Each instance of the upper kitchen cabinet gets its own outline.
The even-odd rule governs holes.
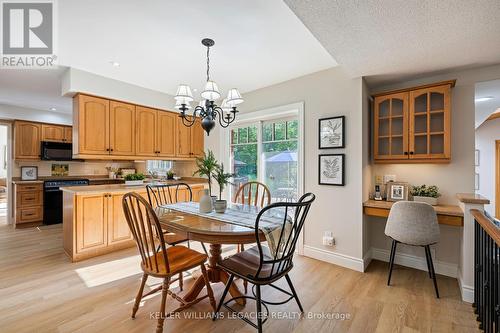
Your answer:
[[[157,151],[156,142],[156,135],[157,131],[156,127],[157,121],[157,110],[143,107],[136,106],[136,124],[137,128],[136,135],[136,145],[137,149],[136,152],[137,156],[156,156]]]
[[[77,135],[75,135],[73,145],[73,154],[83,158],[84,156],[90,158],[94,155],[110,155],[110,100],[79,94],[74,98],[73,115],[74,123],[73,129]]]
[[[130,104],[112,101],[110,103],[110,112],[109,147],[111,155],[120,155],[131,156],[135,155],[135,132],[136,118],[135,120],[136,108],[134,105]]]
[[[68,126],[65,126],[64,129],[64,141],[70,143],[72,142],[72,133],[73,135],[72,127]]]
[[[374,157],[376,163],[448,163],[451,159],[451,89],[456,81],[447,81],[434,84],[374,95],[374,127],[373,131]]]
[[[16,121],[14,124],[14,158],[17,160],[36,160],[40,159],[40,144],[42,136],[42,125],[38,123],[27,122],[21,121]]]
[[[169,112],[158,111],[157,116],[157,152],[158,156],[165,157],[174,157],[176,153],[176,142],[175,137],[178,114]]]
[[[200,118],[196,118],[196,122],[191,129],[191,143],[192,155],[195,157],[202,157],[204,153],[204,133],[205,133],[202,127],[201,126],[201,122]]]
[[[47,141],[64,142],[65,140],[65,128],[64,126],[56,125],[42,124],[42,141]]]
[[[182,118],[178,117],[177,124],[177,157],[189,157],[191,158],[203,156],[204,148],[204,132],[201,126],[200,118],[197,118],[194,125],[190,127],[185,126],[182,121]]]

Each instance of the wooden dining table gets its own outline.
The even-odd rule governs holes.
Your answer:
[[[187,234],[188,239],[209,244],[209,255],[207,267],[208,278],[211,283],[222,283],[225,285],[229,279],[229,274],[223,270],[217,265],[222,259],[222,244],[247,244],[256,242],[255,229],[226,222],[217,219],[216,215],[211,218],[174,210],[170,208],[159,206],[155,210],[161,226],[165,230],[170,232]],[[198,276],[189,291],[183,297],[185,301],[193,301],[205,287],[203,276]],[[233,280],[229,292],[233,298],[243,296],[243,294]],[[241,305],[245,305],[245,298],[239,298],[234,301]],[[259,230],[259,238],[265,242],[265,237],[263,232]],[[235,205],[234,207],[240,206],[242,205]],[[231,208],[231,204],[227,205]]]

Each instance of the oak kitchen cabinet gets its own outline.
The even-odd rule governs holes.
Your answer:
[[[41,141],[63,142],[68,143],[71,143],[72,129],[70,126],[49,124],[23,121],[14,121],[14,160],[39,160],[41,152],[40,153]]]
[[[204,148],[204,133],[199,120],[191,128],[181,125],[178,113],[160,110],[81,94],[77,94],[74,98],[74,127],[75,131],[74,150],[75,157],[89,159],[106,159],[112,155],[112,159],[126,159],[131,160],[140,158],[161,159],[192,159],[203,154]],[[100,122],[99,126],[93,126],[95,122]]]
[[[63,190],[63,243],[65,251],[74,262],[133,246],[135,244],[123,212],[122,201],[124,194],[131,191],[136,192],[148,200],[146,187],[125,188],[120,185],[112,185],[98,191],[96,186],[87,186],[80,190]],[[200,193],[204,186],[195,184],[191,186],[193,194],[193,200],[198,202]],[[182,189],[178,194],[178,200],[182,201],[187,199],[187,191]]]
[[[448,163],[451,159],[451,89],[456,81],[447,81],[428,85],[391,92],[374,95],[374,128],[373,132],[374,156],[375,163]]]
[[[43,223],[43,182],[32,182],[14,183],[14,208],[15,206],[14,215],[15,227],[21,224],[32,223]]]

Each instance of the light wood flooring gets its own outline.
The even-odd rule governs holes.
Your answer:
[[[139,286],[141,274],[135,248],[73,264],[62,251],[62,229],[60,225],[17,230],[9,226],[0,226],[0,332],[153,332],[156,326],[156,319],[150,319],[150,314],[159,310],[159,294],[144,301],[135,320],[130,318],[132,303]],[[457,281],[446,277],[438,276],[441,299],[436,300],[431,281],[425,272],[397,266],[393,273],[392,287],[386,286],[387,263],[373,261],[365,274],[308,258],[297,256],[291,276],[306,312],[306,318],[299,318],[297,314],[298,308],[293,301],[281,306],[269,306],[274,316],[264,326],[264,332],[431,332],[478,332],[471,305],[461,301]],[[165,320],[164,332],[257,332],[241,320],[227,318],[214,322],[205,317],[211,312],[208,299],[180,314],[180,318]],[[265,299],[279,299],[280,295],[270,288],[262,292]],[[213,286],[217,301],[221,295],[223,285]],[[178,305],[169,297],[167,307],[171,309]],[[252,300],[247,306],[248,311],[254,311],[254,305]],[[348,316],[345,320],[336,319],[334,314]],[[150,288],[159,281],[150,280],[146,289]],[[186,279],[187,288],[193,279]],[[322,314],[334,318],[319,318]]]

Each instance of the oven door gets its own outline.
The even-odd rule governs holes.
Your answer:
[[[52,142],[42,141],[41,146],[41,159],[44,160],[70,161],[72,160],[72,143]]]

